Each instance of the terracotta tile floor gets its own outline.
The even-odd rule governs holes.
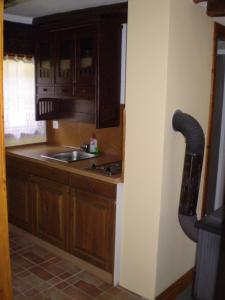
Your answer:
[[[92,299],[113,300],[138,300],[143,299],[119,287],[114,287],[86,271],[81,269],[72,263],[59,256],[54,254],[25,238],[22,235],[10,232],[10,238],[11,260],[12,266],[13,278],[14,300],[25,300],[29,299],[38,300],[69,300],[73,299],[84,300]]]

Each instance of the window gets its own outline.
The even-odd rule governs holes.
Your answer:
[[[16,57],[6,57],[4,60],[3,70],[4,78],[3,82],[4,102],[4,116],[5,138],[6,146],[10,146],[23,144],[43,142],[46,141],[46,126],[44,121],[35,121],[35,68],[33,59],[24,58],[20,58]]]

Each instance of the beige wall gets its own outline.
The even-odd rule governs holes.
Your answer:
[[[210,18],[206,17],[205,13],[191,1],[183,0],[171,0],[169,43],[167,92],[166,114],[163,167],[163,178],[160,221],[156,290],[156,294],[159,294],[190,269],[194,266],[195,250],[195,244],[186,237],[178,224],[177,214],[182,176],[185,145],[184,139],[182,135],[173,131],[171,127],[171,119],[173,114],[176,109],[180,109],[194,116],[200,123],[207,135],[210,96],[213,41],[213,24]]]
[[[138,0],[129,0],[128,19],[127,83],[126,108],[126,129],[125,194],[123,222],[121,278],[121,285],[139,294],[153,299],[155,282],[158,233],[159,229],[160,205],[162,181],[163,153],[165,118],[168,48],[169,18],[169,0],[158,1]]]
[[[185,146],[183,137],[171,129],[171,121],[173,113],[178,108],[195,116],[203,126],[206,132],[210,97],[210,83],[212,56],[213,24],[198,7],[193,4],[191,0],[129,0],[128,27],[127,89],[126,110],[127,111],[125,177],[125,198],[123,218],[122,258],[121,269],[121,285],[151,300],[193,266],[195,249],[193,243],[187,239],[180,229],[177,219],[177,214]]]

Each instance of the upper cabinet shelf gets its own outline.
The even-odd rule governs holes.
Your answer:
[[[80,17],[79,22],[72,21],[72,18],[69,25],[61,15],[59,23],[50,21],[49,26],[47,20],[44,24],[36,24],[38,38],[36,45],[36,119],[40,120],[66,118],[72,118],[80,122],[86,122],[95,123],[97,128],[103,128],[119,126],[120,114],[121,50],[122,18],[117,15],[109,14],[103,16],[99,16],[93,19],[93,9],[90,20],[86,14],[84,18]]]

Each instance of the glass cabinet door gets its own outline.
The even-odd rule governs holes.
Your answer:
[[[37,48],[37,53],[36,58],[37,56],[36,67],[36,71],[37,71],[36,75],[37,79],[37,83],[42,84],[49,84],[53,83],[53,63],[52,42],[52,36],[50,35],[44,35],[40,37],[40,41]]]
[[[77,37],[78,50],[77,51],[77,84],[87,84],[94,83],[95,67],[95,43],[96,39],[95,38],[96,36],[94,31],[92,30],[88,30],[90,31],[85,30],[85,31],[81,32],[83,31],[78,32]]]
[[[74,35],[72,31],[63,31],[59,33],[56,33],[55,37],[56,41],[56,72],[55,76],[56,84],[59,83],[65,83],[72,84],[74,81],[73,75],[74,73],[74,68],[75,48],[75,44]]]

